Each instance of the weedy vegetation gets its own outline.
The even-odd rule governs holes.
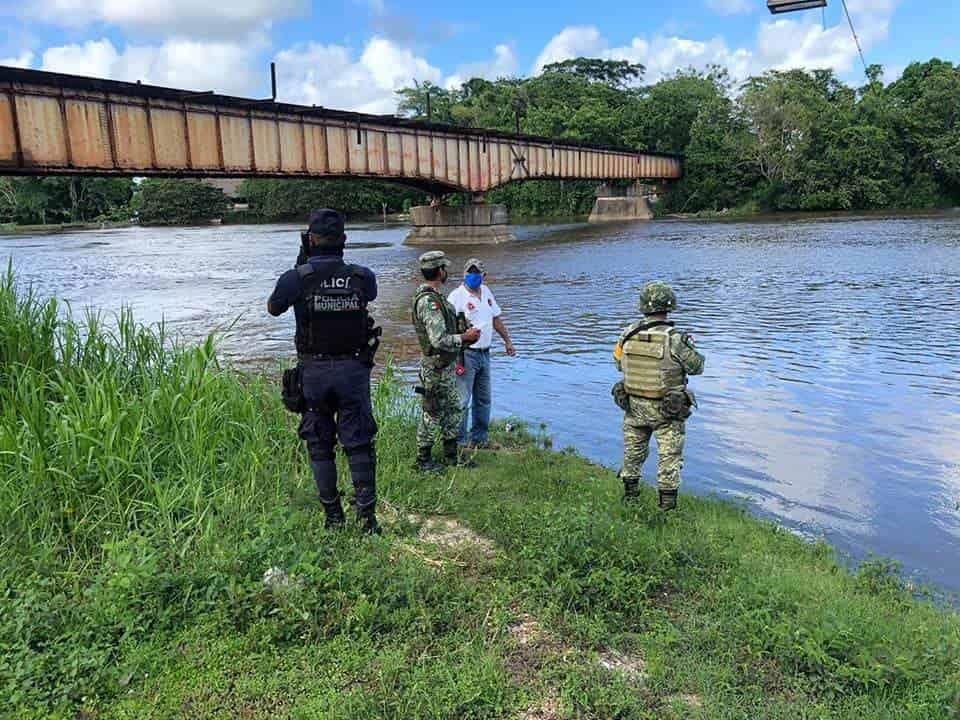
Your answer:
[[[58,304],[17,285],[10,270],[0,282],[0,715],[13,718],[758,718],[960,718],[960,616],[910,593],[888,564],[874,561],[851,574],[824,544],[811,544],[716,500],[684,497],[681,509],[666,520],[656,513],[651,491],[637,507],[622,507],[615,475],[570,452],[553,452],[541,433],[502,424],[497,435],[507,450],[479,456],[479,467],[426,478],[412,471],[414,414],[402,383],[389,370],[376,388],[379,470],[384,537],[326,533],[296,433],[296,419],[283,411],[274,382],[219,365],[213,339],[192,348],[171,343],[161,328],[143,328],[126,312],[108,323],[91,313],[78,320]]]

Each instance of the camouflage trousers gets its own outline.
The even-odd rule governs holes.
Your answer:
[[[456,386],[455,363],[439,368],[433,358],[422,358],[419,377],[425,393],[422,397],[422,411],[417,430],[417,442],[419,447],[431,445],[439,438],[443,440],[456,439],[459,435],[462,413],[460,396]]]
[[[630,409],[625,414],[623,425],[624,445],[624,456],[620,478],[640,481],[642,474],[642,466],[649,454],[651,434],[657,439],[658,453],[657,484],[660,490],[676,490],[680,484],[680,475],[683,464],[683,450],[685,438],[685,421],[666,420],[661,413],[660,401],[634,397],[629,398]]]

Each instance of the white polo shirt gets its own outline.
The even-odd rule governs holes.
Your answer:
[[[463,312],[472,325],[480,329],[481,333],[479,340],[471,347],[477,349],[489,349],[492,343],[493,331],[493,319],[501,315],[501,308],[497,303],[493,293],[485,284],[481,285],[479,297],[471,293],[462,283],[448,295],[448,300],[458,313]]]

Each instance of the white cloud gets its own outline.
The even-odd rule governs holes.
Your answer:
[[[203,91],[208,90],[237,94],[246,94],[259,85],[253,61],[260,48],[248,43],[204,42],[173,39],[156,46],[127,46],[119,51],[108,39],[49,48],[42,55],[41,70],[129,81],[141,80],[146,83]]]
[[[756,55],[758,65],[763,68],[785,69],[796,68],[832,68],[842,73],[853,71],[859,62],[857,47],[844,17],[837,24],[825,28],[819,23],[808,19],[794,20],[780,19],[763,25],[758,34]],[[860,42],[865,52],[887,38],[892,17],[899,0],[849,0],[848,5],[856,27]]]
[[[494,55],[489,61],[466,64],[458,67],[455,73],[445,80],[444,85],[447,89],[458,88],[465,82],[473,78],[482,78],[490,80],[513,76],[517,69],[517,59],[513,48],[505,44],[498,44],[494,49]]]
[[[735,80],[770,69],[831,68],[840,73],[854,72],[859,64],[858,52],[845,18],[839,18],[836,24],[825,28],[816,20],[808,17],[799,20],[777,19],[759,25],[755,47],[730,47],[720,35],[704,41],[674,36],[635,37],[628,46],[611,47],[595,26],[571,26],[563,29],[549,41],[534,63],[533,74],[540,73],[546,64],[582,56],[629,60],[647,66],[644,82],[653,82],[680,69],[692,68],[703,69],[714,63],[727,68]],[[865,53],[887,38],[891,20],[899,0],[847,0]],[[740,0],[716,0],[732,8]]]
[[[29,51],[23,51],[18,57],[0,58],[0,66],[24,68],[29,68],[32,66],[34,59],[34,54]]]
[[[419,56],[383,37],[373,37],[357,59],[348,47],[311,43],[282,51],[276,55],[279,94],[283,100],[372,113],[393,113],[397,104],[394,92],[417,81],[427,80],[439,84],[442,79],[441,71]]]
[[[705,41],[697,41],[674,36],[670,37],[656,36],[649,42],[641,38],[635,38],[629,46],[611,48],[603,52],[603,57],[643,64],[646,68],[644,82],[652,83],[680,69],[694,68],[705,71],[710,65],[717,64],[727,68],[733,78],[746,78],[751,70],[752,56],[750,52],[742,48],[730,49],[722,38],[718,37]]]
[[[533,70],[533,74],[540,74],[546,65],[578,57],[596,57],[602,55],[607,47],[607,43],[595,26],[570,26],[563,29],[548,42],[535,61]]]
[[[705,41],[692,40],[679,37],[658,35],[649,40],[641,37],[634,38],[628,46],[610,47],[596,27],[567,27],[550,40],[535,62],[533,72],[540,73],[546,64],[582,56],[598,57],[642,64],[647,68],[643,82],[654,82],[677,70],[692,67],[703,70],[712,64],[721,64],[728,68],[734,77],[746,77],[749,73],[752,55],[749,51],[741,48],[731,49],[722,38],[718,37]]]
[[[756,4],[751,0],[706,0],[707,6],[716,13],[723,15],[730,15],[751,13],[756,7]]]
[[[226,2],[212,2],[200,0],[36,0],[27,11],[28,17],[72,27],[84,27],[97,23],[102,23],[165,35],[172,34],[189,37],[203,37],[234,38],[239,34],[268,29],[272,22],[302,14],[309,8],[306,0],[230,0]]]

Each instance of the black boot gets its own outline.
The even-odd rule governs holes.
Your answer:
[[[634,504],[638,503],[640,499],[639,480],[635,478],[625,478],[621,477],[624,487],[623,500],[624,504]]]
[[[435,462],[432,458],[432,446],[428,445],[419,447],[415,466],[418,471],[425,472],[435,473],[443,471],[443,466]]]
[[[345,519],[337,486],[337,473],[334,459],[331,457],[313,461],[311,464],[321,503],[323,505],[326,518],[325,525],[328,529],[336,529],[344,525]]]
[[[381,535],[382,531],[376,518],[374,505],[364,508],[358,506],[357,513],[357,522],[362,532],[373,535]]]
[[[347,450],[352,480],[355,489],[356,509],[356,517],[362,531],[369,534],[382,534],[375,515],[376,497],[376,458],[373,446]]]
[[[476,462],[459,450],[457,439],[448,439],[443,441],[443,445],[444,463],[449,466],[463,467],[470,468],[476,467]]]
[[[664,511],[668,511],[676,509],[677,506],[678,490],[662,490],[658,490],[659,500],[659,508]]]
[[[321,503],[324,509],[325,515],[325,528],[329,530],[338,530],[343,528],[345,524],[345,515],[342,506],[340,497],[338,494],[333,500],[327,500],[321,497]]]

